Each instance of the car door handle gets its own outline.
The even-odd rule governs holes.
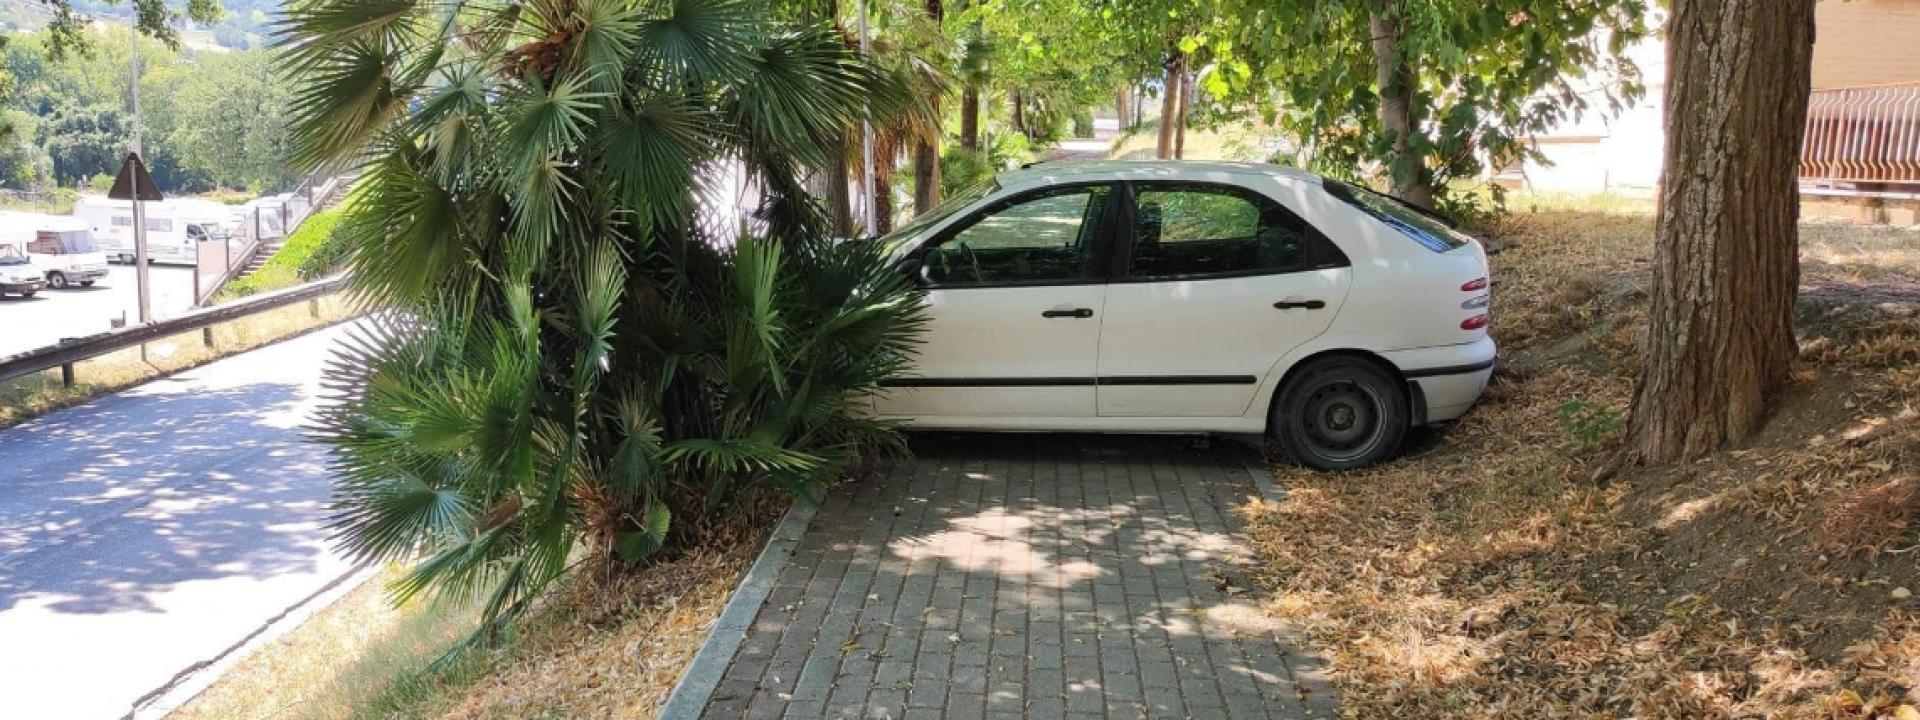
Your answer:
[[[1326,304],[1323,300],[1316,300],[1292,301],[1285,300],[1274,303],[1273,307],[1277,309],[1305,309],[1314,310],[1326,308]]]
[[[1075,308],[1073,309],[1055,309],[1043,311],[1042,317],[1047,318],[1067,318],[1084,319],[1093,317],[1094,313],[1092,309],[1088,308]]]

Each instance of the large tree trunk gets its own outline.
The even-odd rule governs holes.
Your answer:
[[[818,174],[828,219],[836,236],[844,238],[853,238],[854,228],[851,199],[849,164],[846,159],[849,154],[849,146],[844,140],[834,148],[832,159]]]
[[[1193,80],[1186,71],[1184,59],[1182,65],[1179,107],[1175,132],[1174,155],[1175,159],[1184,159],[1184,146],[1185,136],[1189,121],[1194,90],[1193,85]]]
[[[981,100],[979,88],[969,83],[963,90],[962,96],[960,141],[963,148],[976,151],[980,149],[980,124]]]
[[[1413,116],[1414,73],[1410,61],[1403,53],[1401,45],[1404,30],[1399,17],[1402,0],[1385,0],[1381,7],[1371,12],[1369,27],[1375,59],[1376,83],[1379,94],[1379,118],[1382,131],[1393,138],[1388,161],[1392,195],[1421,207],[1431,209],[1435,203],[1435,190],[1422,158],[1412,147],[1410,137],[1417,129]]]
[[[918,215],[929,211],[938,203],[940,192],[939,159],[939,138],[941,134],[941,91],[937,87],[929,95],[929,103],[932,113],[932,130],[924,137],[916,138],[912,144],[912,161],[914,169],[914,213]],[[925,0],[925,9],[936,29],[945,17],[941,0]]]
[[[1116,122],[1116,128],[1123,131],[1128,127],[1129,123],[1128,119],[1131,101],[1131,92],[1129,86],[1123,85],[1116,90],[1115,100]]]
[[[1162,93],[1160,124],[1156,150],[1158,159],[1168,159],[1173,157],[1175,128],[1179,110],[1179,102],[1184,71],[1184,56],[1176,49],[1171,49],[1163,63],[1165,72]]]
[[[1021,91],[1016,88],[1008,91],[1008,98],[1010,110],[1010,124],[1013,131],[1026,135],[1027,131],[1025,122],[1023,97]]]
[[[1691,458],[1751,435],[1763,423],[1768,402],[1787,384],[1797,351],[1793,319],[1798,279],[1797,228],[1799,201],[1796,176],[1808,106],[1815,0],[1674,0],[1669,22],[1665,168],[1657,221],[1650,332],[1645,366],[1633,398],[1628,429],[1630,449],[1643,463]]]

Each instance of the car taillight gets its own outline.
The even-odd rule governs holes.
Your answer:
[[[1488,325],[1489,316],[1483,313],[1475,315],[1464,320],[1460,324],[1460,328],[1464,330],[1476,330],[1484,328]]]
[[[1466,292],[1471,292],[1486,289],[1489,284],[1488,278],[1482,277],[1464,283],[1460,286],[1460,290]]]

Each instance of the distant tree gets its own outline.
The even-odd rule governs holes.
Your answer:
[[[1201,87],[1213,96],[1252,102],[1312,148],[1308,159],[1318,171],[1351,176],[1376,162],[1384,169],[1394,196],[1431,209],[1451,180],[1478,177],[1483,170],[1534,155],[1529,138],[1596,104],[1615,109],[1644,93],[1637,68],[1622,54],[1627,46],[1646,35],[1647,0],[1507,0],[1500,2],[1434,2],[1430,0],[1369,0],[1335,3],[1312,0],[1220,0],[1219,22],[1201,28],[1186,43],[1207,50],[1224,65],[1204,76]],[[1581,95],[1581,78],[1611,78],[1591,96]]]
[[[128,131],[125,114],[117,109],[97,106],[61,106],[50,116],[44,130],[43,146],[49,156],[54,177],[59,184],[71,186],[97,174],[116,172],[122,160]]]
[[[1811,50],[1814,34],[1814,0],[1674,0],[1669,24],[1665,165],[1656,234],[1648,356],[1632,403],[1628,431],[1632,449],[1642,461],[1661,462],[1694,457],[1750,435],[1762,425],[1769,403],[1788,382],[1797,352],[1793,318],[1798,284],[1798,167],[1810,91]]]
[[[166,0],[130,0],[133,21],[139,32],[162,42],[170,49],[179,48],[178,21],[183,18],[204,24],[216,23],[223,16],[220,0],[185,0],[184,12],[169,7]],[[49,41],[44,48],[51,57],[65,57],[69,52],[88,49],[93,44],[84,31],[96,19],[75,8],[73,0],[38,0],[54,14],[47,27]],[[118,5],[120,0],[102,0],[107,5]]]

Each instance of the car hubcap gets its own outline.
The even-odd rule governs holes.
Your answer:
[[[1370,389],[1352,382],[1338,381],[1319,386],[1307,397],[1303,412],[1304,439],[1317,454],[1334,459],[1347,459],[1364,455],[1376,441],[1380,428],[1381,407],[1378,399]]]

